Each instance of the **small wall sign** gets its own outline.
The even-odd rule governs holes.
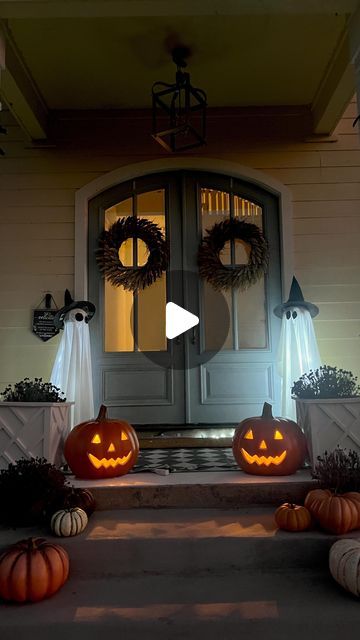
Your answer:
[[[53,299],[51,294],[47,293],[41,302],[39,306],[45,301],[45,308],[37,308],[33,310],[32,330],[43,342],[47,341],[59,333],[59,329],[56,328],[54,322],[54,318],[58,310],[54,301],[56,309],[51,309],[51,302]]]

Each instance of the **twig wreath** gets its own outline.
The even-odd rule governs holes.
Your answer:
[[[199,248],[198,255],[199,274],[217,290],[226,290],[232,288],[246,289],[260,279],[267,269],[269,260],[269,252],[268,243],[258,226],[238,219],[228,219],[213,225],[211,229],[207,230]],[[239,239],[250,246],[250,253],[248,263],[239,265],[225,265],[221,262],[220,254],[226,242],[234,239]]]
[[[129,216],[116,221],[108,230],[102,232],[99,238],[99,247],[96,253],[96,259],[100,270],[108,281],[115,286],[122,286],[127,290],[135,292],[154,283],[168,267],[168,248],[160,227],[148,219]],[[119,251],[122,244],[129,238],[140,239],[146,244],[149,254],[145,265],[134,267],[124,266],[119,257]]]

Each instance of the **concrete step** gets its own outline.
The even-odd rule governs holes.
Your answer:
[[[246,635],[253,640],[276,640],[314,638],[353,640],[358,637],[359,602],[342,590],[332,579],[328,570],[328,549],[337,537],[314,530],[297,535],[277,530],[273,518],[273,507],[252,508],[232,510],[183,509],[98,511],[92,516],[86,529],[81,535],[71,538],[55,538],[40,528],[0,529],[0,550],[20,539],[39,535],[58,542],[68,550],[71,568],[69,580],[59,592],[49,599],[33,605],[1,604],[0,621],[0,640],[26,640],[35,636],[37,640],[87,639],[96,640],[108,631],[116,631],[125,640],[197,640],[202,637],[208,640],[232,640]],[[357,537],[353,532],[346,537]]]
[[[274,508],[253,508],[234,510],[183,510],[179,509],[100,511],[94,513],[86,529],[81,535],[70,538],[54,538],[46,531],[36,528],[28,528],[15,530],[3,529],[0,536],[0,543],[2,548],[20,539],[32,536],[45,536],[58,542],[66,548],[71,559],[72,573],[78,579],[110,578],[149,575],[169,575],[186,576],[240,573],[244,571],[277,572],[299,569],[321,569],[327,565],[328,550],[337,537],[316,530],[300,533],[290,533],[277,529],[273,518]]]
[[[161,508],[237,508],[248,505],[278,505],[286,501],[301,503],[310,489],[316,486],[309,470],[301,470],[291,476],[258,476],[246,474],[239,470],[222,472],[196,472],[174,473],[164,476],[149,472],[131,473],[121,477],[104,480],[80,480],[69,474],[68,480],[76,486],[89,488],[93,493],[97,502],[97,509],[102,510],[114,509]]]
[[[230,640],[246,637],[256,640],[276,640],[314,638],[330,640],[355,640],[358,636],[359,602],[340,589],[324,569],[321,573],[312,571],[289,571],[279,574],[244,572],[225,575],[214,573],[204,576],[186,576],[146,575],[135,577],[117,577],[102,579],[80,579],[72,574],[62,589],[50,599],[33,605],[1,605],[0,630],[1,640],[27,640],[32,637],[41,640],[57,640],[81,638],[88,640],[97,640],[112,631],[125,640],[198,640],[202,638],[209,640]]]

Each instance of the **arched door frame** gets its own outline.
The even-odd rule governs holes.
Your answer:
[[[188,157],[184,158],[175,158],[165,158],[130,164],[118,168],[97,178],[78,190],[75,195],[75,300],[87,299],[88,291],[88,260],[87,249],[88,227],[88,203],[93,197],[106,190],[128,180],[149,174],[167,171],[187,170],[206,171],[238,178],[261,187],[279,198],[280,231],[282,290],[284,301],[287,297],[293,273],[292,194],[285,185],[263,172],[229,161],[205,158]]]

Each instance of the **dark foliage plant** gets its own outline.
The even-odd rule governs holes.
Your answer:
[[[357,382],[357,378],[352,372],[327,365],[324,365],[317,369],[303,375],[293,384],[291,391],[292,395],[298,398],[305,399],[323,399],[352,398],[360,395],[360,388]]]
[[[0,471],[0,498],[1,502],[0,517],[0,523],[6,525],[14,527],[45,523],[52,504],[56,502],[62,494],[65,486],[65,475],[58,469],[44,458],[32,458],[30,459],[22,459],[9,464],[8,468]]]
[[[344,493],[350,491],[360,491],[360,456],[356,451],[350,450],[347,452],[338,447],[332,453],[325,452],[323,456],[318,456],[318,461],[311,476],[319,481],[321,488],[330,490],[336,493]]]
[[[13,385],[8,385],[1,394],[3,401],[10,402],[65,402],[66,399],[60,389],[49,382],[43,382],[42,378],[35,378],[32,380],[27,377]]]

